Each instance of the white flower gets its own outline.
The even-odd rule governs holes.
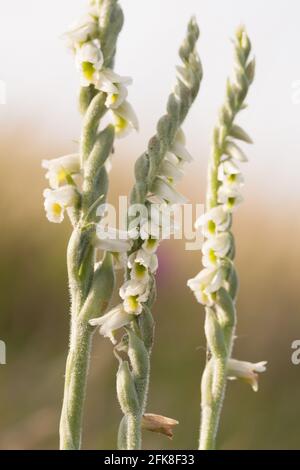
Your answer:
[[[184,173],[181,168],[177,165],[173,163],[168,159],[164,159],[160,167],[159,172],[160,176],[164,177],[171,184],[175,183],[181,180],[184,175]]]
[[[94,242],[95,246],[100,249],[106,251],[117,253],[124,253],[130,250],[132,246],[132,241],[128,232],[120,230],[113,228],[99,222],[96,229],[96,236]]]
[[[97,33],[98,29],[98,20],[97,15],[95,9],[91,9],[89,13],[85,15],[77,22],[73,25],[71,27],[64,35],[67,40],[69,48],[70,46],[74,50],[80,45],[85,42],[94,38]]]
[[[222,267],[218,268],[206,268],[199,273],[195,278],[191,279],[187,282],[188,287],[193,291],[196,298],[199,303],[209,306],[213,306],[214,302],[214,295],[222,286],[225,280],[225,272]]]
[[[132,129],[137,130],[139,129],[139,125],[137,117],[131,105],[125,100],[117,109],[112,110],[114,122],[116,137],[122,138],[129,134]]]
[[[180,161],[187,162],[189,163],[193,161],[193,157],[190,154],[185,147],[186,140],[183,132],[181,128],[177,133],[175,139],[175,140],[171,148],[171,152],[176,155]]]
[[[156,272],[158,268],[158,259],[155,254],[151,254],[142,249],[141,249],[129,256],[128,261],[128,266],[131,270],[131,278],[137,280],[141,282],[148,282],[149,277],[148,270],[152,273]]]
[[[186,145],[186,137],[184,131],[183,132],[182,128],[179,128],[176,134],[175,139],[176,143],[178,143],[184,146]]]
[[[218,201],[221,205],[222,203],[225,211],[232,212],[243,200],[243,199],[239,191],[239,188],[235,186],[231,187],[227,185],[221,185],[218,191]]]
[[[147,301],[150,293],[150,290],[148,284],[143,283],[136,280],[131,280],[124,283],[119,292],[121,297],[124,301],[123,303],[125,311],[130,314],[138,315],[142,313],[143,307],[143,303]]]
[[[203,259],[203,265],[206,267],[215,266],[219,263],[220,259],[224,258],[229,252],[231,247],[231,237],[229,233],[225,232],[216,235],[206,240],[202,247]]]
[[[127,313],[124,309],[123,304],[120,304],[102,317],[90,320],[89,322],[91,326],[100,326],[100,333],[105,337],[107,337],[112,341],[113,345],[117,343],[114,336],[114,332],[119,329],[129,324],[132,320],[133,316]]]
[[[167,152],[164,158],[163,162],[168,162],[174,166],[179,170],[183,171],[185,164],[185,162],[184,161],[179,159],[175,154],[171,152]]]
[[[117,109],[124,102],[128,95],[127,86],[132,83],[132,79],[129,77],[123,77],[115,73],[113,70],[106,68],[98,72],[97,77],[95,83],[95,87],[99,90],[104,92],[108,95],[105,103],[107,107],[113,109]]]
[[[211,209],[211,210],[199,217],[195,224],[195,228],[197,229],[202,226],[203,228],[203,232],[206,237],[209,237],[217,233],[225,231],[229,228],[231,221],[230,215],[224,209],[221,205]]]
[[[80,172],[80,159],[78,154],[71,154],[55,159],[42,161],[42,167],[47,170],[46,177],[49,181],[50,187],[56,189],[62,185],[68,184],[68,180],[71,176],[71,180],[74,175],[78,175]]]
[[[65,210],[71,207],[74,207],[76,203],[78,198],[78,194],[73,186],[69,185],[53,190],[46,189],[43,194],[45,199],[44,206],[46,211],[46,215],[49,221],[55,223],[61,223],[64,219],[64,214]]]
[[[172,185],[168,184],[164,179],[160,177],[156,177],[152,186],[151,190],[153,194],[159,198],[162,202],[166,202],[170,204],[185,204],[188,200],[182,195],[175,190]]]
[[[157,250],[159,246],[159,239],[155,238],[152,238],[151,236],[145,240],[142,246],[143,250],[147,252],[147,253],[154,254]]]
[[[240,186],[244,183],[244,179],[239,168],[238,167],[232,160],[227,160],[220,164],[218,171],[218,180],[220,181],[224,184],[228,186]]]
[[[97,77],[97,72],[102,68],[104,60],[99,39],[95,39],[85,43],[77,49],[76,54],[76,60],[77,66],[80,71],[81,75],[81,84],[84,88],[90,85],[90,84],[94,84]]]
[[[234,380],[239,378],[242,379],[251,385],[253,391],[258,392],[258,373],[262,373],[266,371],[267,362],[263,361],[258,363],[253,363],[241,361],[230,359],[228,362],[227,370],[228,380]]]
[[[235,142],[231,141],[226,143],[225,154],[232,158],[241,162],[246,162],[249,160],[243,151]]]

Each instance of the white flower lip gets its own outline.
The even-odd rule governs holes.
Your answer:
[[[203,231],[205,236],[209,238],[217,233],[226,231],[229,227],[231,222],[230,216],[227,211],[224,210],[223,206],[219,205],[199,217],[195,224],[195,228],[198,229],[203,226]]]
[[[132,246],[132,241],[128,232],[105,226],[100,223],[96,228],[96,236],[94,240],[94,243],[97,248],[106,251],[114,252],[119,253],[124,253],[130,250]]]
[[[76,202],[78,196],[76,191],[74,187],[70,185],[66,185],[68,186],[63,186],[57,189],[46,189],[43,194],[45,199],[44,206],[46,211],[46,215],[49,221],[55,223],[61,223],[64,219],[64,213],[67,208],[73,207]]]
[[[117,109],[112,110],[115,123],[115,129],[117,137],[122,138],[128,135],[131,131],[133,129],[137,131],[139,130],[139,126],[138,119],[132,107],[126,99]]]
[[[263,361],[256,363],[241,361],[233,359],[229,359],[227,369],[228,380],[242,379],[251,385],[253,391],[258,392],[258,373],[262,373],[266,371],[267,361]]]
[[[243,200],[243,198],[240,193],[239,188],[240,187],[224,185],[225,184],[221,185],[218,191],[218,202],[223,205],[224,209],[229,212],[232,212]]]
[[[231,246],[231,237],[228,232],[224,232],[207,239],[203,245],[202,249],[203,257],[203,262],[204,266],[213,266],[218,264],[221,260],[223,258],[229,253]]]
[[[171,152],[175,154],[179,159],[185,162],[190,163],[193,161],[193,157],[191,155],[183,145],[178,142],[175,142],[171,148]]]
[[[141,282],[148,282],[149,276],[149,271],[154,274],[158,268],[158,259],[156,255],[148,252],[143,249],[141,249],[129,256],[128,261],[128,266],[131,270],[131,278],[137,280]]]
[[[127,86],[133,83],[131,77],[123,77],[117,74],[113,70],[105,68],[98,72],[96,78],[95,83],[95,87],[99,90],[107,93],[106,106],[111,109],[117,109],[123,104],[126,99],[128,95]]]
[[[67,184],[67,177],[81,174],[80,173],[80,161],[79,154],[72,154],[50,160],[42,160],[42,167],[47,170],[46,177],[49,181],[51,188],[56,189],[63,184]]]
[[[114,336],[114,332],[119,329],[129,324],[132,320],[133,316],[127,313],[124,309],[123,304],[120,304],[109,312],[101,317],[100,318],[92,319],[89,322],[90,325],[95,327],[100,326],[100,334],[110,339],[114,345],[117,342]]]
[[[77,66],[80,72],[80,79],[82,87],[86,87],[91,84],[95,84],[95,81],[97,76],[97,72],[102,68],[104,61],[103,52],[102,54],[101,45],[99,39],[95,39],[84,43],[76,50],[76,60]]]
[[[152,186],[151,191],[163,201],[172,204],[183,204],[187,203],[187,199],[182,195],[179,193],[169,184],[160,177],[156,177]]]
[[[63,36],[67,39],[69,47],[75,50],[77,46],[93,38],[98,31],[97,18],[94,11],[91,8],[90,13],[83,16],[79,21],[72,25],[69,29]]]
[[[221,266],[216,268],[206,268],[201,271],[195,278],[191,279],[187,282],[187,286],[192,290],[198,302],[204,305],[211,306],[214,304],[211,294],[213,294],[219,290],[222,286],[225,280],[225,271]]]
[[[142,313],[143,309],[143,305],[148,299],[150,292],[148,283],[140,282],[134,279],[125,282],[121,287],[119,293],[124,302],[123,301],[124,308],[127,313],[138,315]]]

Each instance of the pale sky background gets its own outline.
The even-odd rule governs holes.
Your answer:
[[[199,48],[205,75],[200,95],[184,127],[189,141],[189,148],[196,160],[193,168],[189,169],[190,180],[193,184],[205,185],[205,175],[200,169],[207,161],[211,131],[224,95],[226,77],[232,70],[233,51],[230,39],[239,23],[244,23],[250,35],[257,60],[257,77],[248,100],[250,106],[243,116],[242,122],[255,141],[255,145],[247,150],[250,160],[245,170],[247,178],[246,194],[262,194],[265,199],[275,204],[300,198],[299,174],[300,170],[300,104],[294,104],[292,83],[300,79],[300,26],[300,0],[120,0],[126,19],[119,43],[116,65],[116,72],[134,77],[134,84],[130,90],[129,99],[139,116],[141,132],[119,143],[120,152],[130,149],[134,159],[143,151],[159,117],[163,114],[167,98],[174,82],[174,66],[178,63],[177,51],[185,32],[187,21],[192,14],[196,14],[201,30]],[[7,106],[0,106],[0,123],[2,131],[16,122],[34,122],[39,138],[50,139],[58,138],[66,143],[61,150],[62,154],[75,149],[71,142],[79,138],[80,118],[77,111],[76,95],[78,88],[78,76],[71,56],[64,46],[61,35],[85,10],[86,0],[0,0],[0,78],[7,83]]]

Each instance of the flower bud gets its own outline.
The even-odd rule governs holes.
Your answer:
[[[205,332],[210,350],[215,357],[221,358],[226,357],[227,352],[225,343],[224,338],[224,334],[221,326],[219,323],[215,313],[212,309],[206,308]]]
[[[138,415],[139,411],[139,404],[136,390],[135,385],[129,366],[128,361],[124,361],[120,364],[117,376],[117,394],[118,398],[123,414],[125,415],[129,414]]]

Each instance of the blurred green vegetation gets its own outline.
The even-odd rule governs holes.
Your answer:
[[[45,183],[40,166],[41,158],[60,155],[62,146],[59,142],[32,141],[34,130],[20,128],[1,136],[1,196],[0,201],[2,234],[0,248],[0,338],[7,343],[7,366],[0,366],[0,449],[49,449],[58,447],[58,426],[63,387],[64,366],[68,340],[69,314],[65,253],[69,230],[67,223],[57,226],[48,223],[44,216],[42,194]],[[239,323],[235,354],[240,359],[252,361],[269,360],[268,372],[260,377],[260,389],[257,395],[246,384],[238,382],[229,383],[219,439],[219,447],[225,449],[285,449],[300,448],[300,368],[291,364],[291,342],[300,338],[300,242],[300,222],[295,220],[295,201],[277,208],[265,206],[260,200],[260,192],[254,188],[247,202],[237,215],[234,228],[237,239],[237,264],[241,280],[238,308]],[[203,335],[203,311],[186,287],[186,280],[200,270],[200,255],[196,252],[185,252],[183,242],[164,243],[160,250],[159,292],[154,311],[156,322],[156,338],[152,361],[152,374],[148,411],[162,414],[180,420],[173,442],[157,435],[144,434],[144,448],[168,448],[187,449],[196,448],[199,423],[200,380],[205,358],[205,341]],[[84,448],[114,449],[116,445],[116,434],[121,414],[116,400],[115,387],[116,364],[110,342],[95,334],[84,424]],[[124,182],[124,165],[119,160],[111,194],[127,194],[132,175]],[[194,189],[194,203],[198,196]]]

